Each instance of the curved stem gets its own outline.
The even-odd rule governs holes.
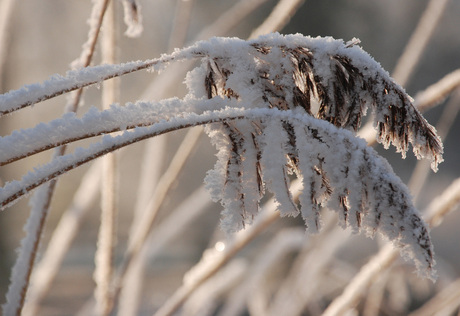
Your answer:
[[[195,126],[230,120],[241,119],[245,119],[245,116],[240,113],[230,115],[224,112],[218,113],[206,114],[199,116],[191,115],[187,117],[176,119],[172,121],[159,123],[149,127],[140,128],[132,132],[126,132],[120,136],[105,138],[102,142],[78,151],[78,155],[70,154],[58,157],[42,167],[36,170],[36,172],[25,176],[21,181],[13,181],[6,184],[0,191],[1,200],[0,201],[0,208],[4,208],[10,205],[18,199],[39,186],[63,174],[97,158],[121,148],[139,141],[173,131]],[[194,120],[190,119],[195,116]]]

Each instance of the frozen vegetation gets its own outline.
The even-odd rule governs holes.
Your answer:
[[[105,109],[91,108],[79,117],[72,111],[56,119],[29,128],[17,130],[0,138],[0,167],[54,148],[57,152],[48,163],[37,166],[19,179],[6,182],[0,190],[0,207],[5,210],[27,195],[34,194],[30,201],[32,213],[25,228],[27,236],[22,243],[18,260],[12,272],[11,284],[3,307],[4,315],[21,314],[53,189],[58,177],[76,168],[131,144],[174,131],[202,125],[217,151],[215,167],[207,173],[204,182],[211,199],[222,205],[221,228],[229,237],[228,257],[215,257],[216,266],[206,266],[204,276],[190,282],[159,311],[159,315],[172,313],[194,289],[212,275],[206,271],[218,271],[240,247],[238,235],[244,240],[261,226],[267,215],[262,202],[271,199],[278,215],[303,218],[307,232],[319,235],[327,225],[323,209],[331,209],[338,215],[338,226],[372,237],[379,233],[399,249],[403,257],[413,263],[419,275],[434,281],[436,277],[434,253],[428,225],[414,205],[410,191],[395,173],[389,163],[356,134],[368,113],[376,133],[376,140],[387,149],[391,146],[405,158],[410,146],[416,158],[428,160],[435,173],[443,159],[443,146],[435,128],[426,121],[403,88],[367,53],[360,46],[360,41],[355,38],[347,42],[329,37],[310,37],[299,34],[284,35],[274,32],[248,40],[224,37],[214,37],[151,60],[86,67],[80,58],[65,75],[54,75],[42,83],[30,84],[0,95],[0,115],[6,115],[30,106],[38,107],[43,101],[140,70],[168,72],[174,65],[192,60],[198,63],[185,75],[186,95],[182,98],[165,98],[159,101],[138,101],[122,105],[114,103]],[[109,314],[118,300],[126,270],[146,239],[154,219],[153,215],[132,238],[119,272],[109,280],[98,301],[106,299],[98,313]],[[137,2],[125,0],[123,4],[128,35],[138,36],[142,30],[142,19]],[[64,145],[91,138],[97,138],[92,144],[66,154]],[[455,77],[449,83],[450,91],[459,83]],[[91,46],[85,43],[83,60]],[[98,27],[97,20],[91,23],[92,29]],[[235,269],[244,270],[235,263]]]

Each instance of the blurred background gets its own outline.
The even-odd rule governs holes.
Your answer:
[[[54,74],[64,74],[80,53],[82,44],[86,41],[92,2],[78,0],[23,0],[14,2],[7,26],[7,40],[1,43],[4,61],[1,69],[0,92],[4,93],[30,83],[42,82]],[[361,46],[391,74],[429,2],[424,0],[321,0],[306,0],[294,13],[286,25],[279,31],[284,34],[299,33],[311,36],[330,36],[348,41],[354,37],[361,39]],[[208,28],[239,1],[224,0],[139,0],[143,17],[143,33],[137,39],[124,36],[123,11],[117,0],[119,24],[117,48],[119,62],[150,59],[171,51],[178,42],[180,47],[193,43],[201,32],[207,28],[207,37],[215,30]],[[157,308],[181,285],[183,276],[201,257],[204,250],[213,246],[222,236],[218,228],[221,206],[215,203],[208,203],[206,210],[166,245],[147,265],[139,315],[149,315]],[[86,215],[49,292],[41,303],[39,315],[75,315],[93,295],[94,283],[92,276],[100,215],[99,201],[95,201]],[[460,67],[460,1],[450,0],[412,75],[404,86],[407,92],[414,97],[424,89]],[[129,146],[119,157],[119,214],[115,263],[120,262],[129,235],[140,177],[144,171],[142,161],[144,143]],[[191,193],[200,187],[207,170],[213,168],[215,151],[206,137],[201,137],[160,210],[158,226]],[[23,228],[30,211],[27,198],[0,213],[0,303],[4,303],[11,268],[16,260],[16,251],[24,235]],[[432,171],[415,202],[421,211],[455,179],[460,176],[460,120],[453,117],[452,129],[444,141],[445,150],[444,161],[435,175]],[[445,278],[458,279],[460,272],[460,214],[454,211],[440,227],[432,232],[438,267],[442,276],[438,286],[442,287]],[[185,95],[186,91],[181,78],[175,84],[153,91],[149,88],[154,80],[161,82],[162,76],[168,73],[168,67],[159,75],[143,71],[121,77],[120,104],[141,99],[155,99]],[[67,97],[61,96],[7,116],[0,119],[1,135],[7,135],[14,131],[62,116]],[[47,222],[41,250],[45,249],[62,214],[71,204],[75,192],[89,166],[84,166],[60,178]],[[350,236],[348,241],[335,255],[344,264],[343,269],[352,275],[379,249],[379,241],[360,236]],[[248,266],[265,250],[264,246],[282,229],[303,227],[302,219],[280,219],[247,246],[239,256]],[[278,1],[261,1],[257,8],[223,34],[217,35],[246,38],[266,19]],[[52,155],[47,152],[0,168],[0,178],[3,183],[20,177],[35,166],[46,163]],[[377,151],[387,159],[404,182],[408,183],[416,162],[411,152],[405,160],[392,148],[385,150],[376,144]],[[164,171],[186,132],[176,132],[167,136],[162,154],[153,154],[152,158]],[[96,86],[85,90],[83,106],[77,111],[79,116],[91,106],[101,107],[100,91]],[[291,254],[269,275],[282,280],[296,256]],[[450,97],[442,104],[423,114],[431,124],[436,125]],[[406,309],[415,309],[436,292],[432,288],[411,303]],[[186,2],[191,10],[178,20],[177,14],[180,2]],[[184,35],[179,34],[172,40],[170,35],[184,23]],[[100,64],[100,54],[97,50],[93,64]],[[377,314],[390,315],[391,310],[380,310]],[[302,313],[315,315],[314,308]],[[70,146],[87,146],[87,141]],[[415,269],[410,266],[405,270],[411,272]]]

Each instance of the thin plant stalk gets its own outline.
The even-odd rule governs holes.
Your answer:
[[[164,304],[153,316],[165,316],[172,315],[193,292],[202,284],[217,272],[243,248],[269,226],[279,218],[279,213],[276,211],[277,207],[273,199],[267,202],[260,213],[255,220],[254,224],[236,235],[234,240],[230,244],[225,247],[225,250],[220,252],[214,256],[211,262],[207,262],[206,267],[201,273],[193,277],[190,281],[183,284]],[[298,192],[301,186],[300,181],[294,181],[291,186],[291,187],[294,192]]]
[[[304,0],[280,0],[270,14],[259,27],[254,30],[248,38],[254,38],[258,36],[263,34],[270,33],[276,30],[280,30],[288,23],[290,19],[294,14],[300,7],[304,2]]]
[[[439,292],[432,298],[416,310],[409,314],[409,316],[423,316],[434,315],[438,316],[445,315],[451,315],[460,305],[460,279],[457,279]]]
[[[29,217],[26,230],[27,234],[22,243],[25,248],[21,248],[19,256],[12,271],[12,282],[8,290],[7,297],[7,303],[3,306],[5,315],[20,315],[23,308],[24,302],[37,253],[39,244],[57,180],[53,179],[48,183],[35,192],[31,200],[33,204],[31,211],[32,216]],[[74,94],[74,98],[66,105],[66,110],[75,112],[78,107],[82,93],[81,88]],[[102,18],[106,9],[107,0],[103,0],[100,13],[100,23],[97,24],[97,30],[92,37],[94,44],[97,40],[97,36],[102,22]],[[53,158],[61,156],[65,153],[66,146],[60,146],[54,151]],[[86,55],[86,59],[84,61],[84,65],[89,65],[92,57],[92,53]],[[91,46],[91,52],[94,50],[95,44]]]
[[[113,283],[114,293],[114,301],[117,301],[127,271],[132,263],[134,258],[138,255],[147,239],[154,223],[159,210],[168,192],[191,153],[200,137],[202,133],[200,128],[192,129],[194,132],[187,134],[167,169],[158,182],[156,189],[151,198],[148,204],[147,209],[144,213],[144,217],[135,233],[131,235],[128,244],[128,248],[125,253],[124,258],[119,267]]]
[[[182,315],[187,316],[192,316],[196,315],[205,316],[210,316],[215,315],[219,299],[223,297],[223,296],[243,279],[248,265],[245,259],[235,259],[230,262],[211,278],[206,281],[198,290],[194,292],[191,296],[184,304],[182,311]]]
[[[69,249],[72,242],[78,232],[84,217],[95,203],[99,194],[101,161],[95,161],[82,178],[81,184],[75,194],[71,205],[64,213],[54,231],[46,250],[34,269],[31,280],[31,285],[23,311],[23,316],[32,316],[37,314],[41,300],[45,297],[57,273],[66,253]]]
[[[118,311],[120,315],[138,315],[137,308],[143,293],[138,285],[131,287],[131,281],[132,273],[136,273],[135,268],[142,268],[147,263],[147,259],[154,260],[159,254],[173,239],[178,237],[198,216],[203,214],[206,209],[210,206],[212,202],[208,197],[208,192],[201,186],[182,201],[180,205],[174,209],[171,213],[156,229],[152,231],[149,237],[149,242],[145,243],[139,255],[133,259],[133,261],[126,274],[120,298],[120,302]],[[134,290],[134,293],[124,296],[125,292]],[[137,292],[137,296],[133,295]],[[136,279],[137,275],[133,277]]]
[[[388,281],[389,271],[387,270],[374,282],[370,286],[363,308],[363,314],[369,316],[378,316],[380,311],[382,301],[385,295],[385,287]]]
[[[212,35],[220,35],[224,34],[246,16],[267,0],[242,0],[220,16],[215,22],[204,29],[196,36],[195,41],[206,38]],[[135,301],[139,299],[135,297],[135,293],[138,293],[142,280],[142,268],[143,264],[139,261],[147,259],[145,251],[134,258],[133,262],[127,272],[130,275],[125,280],[120,302],[120,308],[122,308],[124,314],[132,314],[137,305]],[[161,80],[154,80],[142,98],[160,98],[164,97],[164,91],[167,91],[177,80],[179,76],[182,76],[184,69],[188,69],[192,64],[191,62],[186,62],[187,66],[174,64],[170,67],[177,67],[177,70],[171,71],[162,76]],[[169,50],[183,45],[185,41],[185,30],[189,19],[183,19],[179,15],[189,16],[193,1],[184,2],[179,0],[176,5],[176,12],[174,20],[176,26],[173,30],[169,45]],[[152,152],[155,151],[157,157],[158,155],[157,141],[160,141],[156,138],[147,142],[144,163],[149,169],[153,169],[153,164],[159,165],[157,161],[152,159]],[[144,183],[151,182],[150,172],[143,172],[141,182]],[[132,227],[133,231],[137,229],[138,217],[136,216]],[[141,185],[140,187],[146,192],[151,192],[144,189],[148,186]],[[124,300],[131,302],[128,304],[124,303]],[[142,210],[139,206],[136,210]],[[142,194],[139,198],[144,199]],[[193,130],[188,133],[195,133]],[[143,209],[148,209],[144,205]],[[136,211],[135,214],[141,214]],[[162,135],[161,139],[165,139]]]
[[[144,169],[142,169],[140,184],[138,190],[138,197],[133,220],[131,227],[131,235],[136,233],[146,215],[145,212],[149,211],[148,204],[151,193],[154,191],[158,181],[159,168],[163,160],[167,135],[163,135],[158,138],[151,139],[146,142],[143,161]],[[143,247],[136,256],[134,256],[131,263],[127,269],[122,288],[119,295],[119,309],[123,315],[136,315],[141,297],[140,293],[143,284],[146,261],[148,257],[148,251]],[[173,25],[168,46],[168,51],[172,51],[174,48],[184,46],[186,35],[189,26],[191,13],[194,1],[187,1],[177,0]],[[166,90],[156,86],[163,80],[154,80],[150,90],[153,91],[159,91],[155,97],[158,98],[163,98]],[[170,72],[176,75],[176,83],[180,72]],[[194,133],[192,130],[187,133]]]
[[[230,30],[236,26],[246,17],[268,0],[240,0],[233,6],[225,12],[218,17],[215,21],[205,28],[195,37],[195,40],[207,39],[212,36],[215,36],[227,34]]]
[[[439,135],[444,142],[457,116],[460,109],[460,89],[455,92],[452,98],[445,107],[438,122],[436,126],[437,131]],[[427,164],[423,161],[418,161],[413,172],[411,177],[408,183],[408,186],[415,200],[419,195],[430,173],[430,169],[429,164]]]
[[[36,95],[32,98],[17,97],[18,93],[22,93],[24,89],[31,90],[35,90],[37,85],[27,86],[20,91],[12,91],[3,96],[1,102],[2,110],[0,110],[0,116],[2,116],[49,99],[92,85],[96,84],[109,79],[142,70],[149,69],[157,65],[166,64],[177,59],[175,55],[166,55],[166,56],[154,59],[143,61],[130,62],[122,65],[122,67],[108,71],[104,70],[104,74],[91,74],[93,75],[74,73],[68,74],[67,79],[73,84],[58,87],[54,87],[49,91]],[[236,19],[231,26],[218,24],[223,28],[230,27],[238,24],[239,20]],[[237,14],[235,18],[244,18],[243,14]],[[75,78],[69,79],[70,76],[77,76],[77,83],[75,83]],[[52,77],[51,79],[44,83],[49,84],[54,81]],[[101,70],[104,66],[94,67]],[[186,69],[189,67],[185,66],[180,69]],[[167,73],[170,73],[176,69],[172,69]],[[232,19],[229,15],[228,20]],[[249,9],[254,9],[254,7],[250,7]],[[8,106],[3,108],[6,104]]]
[[[245,302],[251,299],[251,293],[255,293],[259,289],[263,287],[263,278],[270,274],[271,269],[283,259],[289,252],[296,251],[304,246],[306,239],[303,229],[286,229],[277,233],[265,247],[265,251],[262,251],[260,255],[256,258],[247,271],[244,281],[235,289],[225,303],[221,311],[221,316],[232,316],[239,315],[243,312]]]
[[[444,12],[449,0],[431,0],[428,4],[424,12],[403,53],[399,59],[392,75],[396,82],[403,86],[405,86],[413,73],[416,66],[419,62],[420,58],[433,34],[435,29],[439,22]]]
[[[391,244],[387,244],[373,257],[365,264],[344,290],[341,295],[334,299],[324,312],[322,316],[342,315],[356,304],[364,292],[378,275],[390,267],[398,257],[398,252]],[[460,178],[457,178],[443,193],[431,202],[425,212],[426,220],[431,228],[437,227],[441,223],[445,216],[455,209],[460,201]]]
[[[443,100],[460,86],[460,69],[456,69],[458,70],[453,71],[446,75],[437,82],[431,85],[416,95],[414,105],[422,112],[428,109],[437,104],[441,103]]]
[[[311,300],[323,279],[321,277],[329,262],[333,259],[336,252],[348,239],[347,232],[340,227],[335,226],[329,231],[324,230],[313,243],[312,249],[307,248],[299,255],[289,275],[281,285],[279,290],[273,299],[267,315],[299,315]]]
[[[101,221],[96,254],[95,255],[96,268],[94,273],[94,277],[96,284],[95,292],[96,304],[96,313],[99,315],[108,315],[110,305],[112,298],[110,284],[113,272],[113,256],[116,232],[117,204],[117,153],[110,153],[102,158],[101,206]],[[116,50],[116,35],[117,31],[116,18],[116,5],[112,0],[108,6],[104,22],[101,42],[102,60],[103,63],[113,64],[117,63]],[[116,102],[118,98],[117,94],[119,90],[119,78],[114,78],[103,83],[102,98],[102,105],[103,109],[108,109],[110,105]]]
[[[164,160],[165,148],[167,136],[163,135],[155,138],[149,139],[144,147],[144,155],[141,167],[142,173],[137,192],[136,204],[134,210],[134,215],[130,230],[130,235],[134,233],[144,216],[144,212],[148,211],[147,207],[152,192],[154,191],[159,179],[161,170],[160,169]],[[148,256],[148,251],[144,248],[137,257],[133,258],[133,263],[127,270],[124,284],[120,294],[119,305],[118,309],[120,315],[138,315],[137,311],[141,298],[141,290],[144,278],[143,279]],[[163,236],[160,240],[164,240]]]
[[[14,7],[17,2],[13,0],[2,0],[0,3],[0,92],[4,90],[3,83],[5,71],[4,70],[6,63],[8,51],[9,36],[10,32],[9,32],[11,25],[11,19]]]
[[[441,17],[449,0],[431,0],[421,17],[416,28],[412,34],[410,39],[398,61],[393,72],[392,76],[401,86],[405,86],[414,72],[415,68],[420,61],[420,57],[432,36],[435,28],[438,24]],[[375,137],[375,131],[372,126],[372,122],[370,120],[361,130],[362,137],[365,138],[367,142],[373,144],[376,142]]]
[[[168,51],[172,51],[174,48],[178,48],[182,47],[185,41],[189,27],[190,20],[192,9],[194,4],[194,0],[189,0],[185,1],[181,0],[177,0],[172,29],[168,46]]]

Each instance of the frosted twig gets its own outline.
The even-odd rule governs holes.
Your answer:
[[[302,4],[303,4],[304,0],[280,0],[268,17],[264,21],[259,27],[252,32],[249,38],[254,38],[264,34],[267,34],[275,31],[279,31],[288,23],[290,19]]]
[[[71,69],[77,69],[87,67],[90,65],[95,49],[99,34],[103,21],[104,16],[110,1],[108,0],[93,0],[93,5],[89,20],[89,29],[87,37],[87,41],[82,45],[82,50],[80,55],[71,65]]]
[[[37,251],[45,221],[49,207],[49,192],[52,192],[56,181],[52,181],[45,186],[36,191],[30,202],[31,208],[31,213],[23,229],[28,233],[21,242],[21,245],[18,257],[12,269],[11,276],[11,280],[6,297],[6,303],[2,306],[4,315],[21,315],[29,283],[30,278],[37,255]]]
[[[335,299],[327,308],[324,312],[322,316],[332,316],[341,315],[356,304],[360,297],[378,275],[390,267],[393,262],[397,259],[397,252],[389,243],[372,258],[362,267],[360,271],[352,280],[345,289],[340,296]],[[458,178],[439,196],[431,202],[425,212],[427,221],[432,228],[439,226],[445,216],[456,208],[460,200],[460,178]]]
[[[425,49],[425,48],[441,18],[447,4],[450,0],[431,0],[428,4],[420,20],[403,53],[399,59],[393,73],[393,77],[395,81],[404,86],[407,82],[412,74],[415,67]]]
[[[137,71],[151,68],[157,65],[161,65],[172,61],[187,58],[187,55],[179,56],[174,53],[170,55],[166,55],[157,59],[131,62],[117,65],[102,65],[90,67],[83,69],[67,71],[66,76],[55,75],[41,84],[36,84],[26,85],[20,89],[11,91],[0,96],[0,116],[10,113],[15,111],[78,89],[82,88],[110,79]]]
[[[143,30],[141,8],[137,0],[122,0],[124,11],[124,21],[128,28],[125,33],[126,36],[134,38],[141,35]]]
[[[52,235],[46,250],[43,255],[42,259],[37,263],[31,278],[31,285],[23,311],[23,316],[31,316],[36,315],[39,307],[38,305],[45,296],[51,285],[57,273],[66,253],[70,247],[72,241],[78,232],[84,217],[96,201],[99,193],[101,161],[95,161],[81,180],[81,184],[75,194],[71,205],[64,213]]]
[[[11,304],[8,298],[5,306],[4,304],[4,312],[9,315],[20,314],[23,306],[27,289],[35,260],[37,250],[48,212],[54,190],[57,181],[53,179],[49,183],[39,189],[31,200],[32,205],[31,213],[34,215],[29,217],[26,231],[27,233],[23,243],[26,248],[22,248],[21,252],[13,268],[13,273],[19,274],[12,278],[12,282],[7,293],[7,297],[13,298]],[[102,18],[106,9],[107,0],[102,0],[94,4],[93,12],[100,12],[96,33],[98,33],[102,22]],[[82,91],[80,88],[73,96],[66,108],[67,111],[75,112],[80,101]],[[80,60],[84,60],[84,65],[89,65],[97,39],[97,35],[90,34],[94,44]],[[55,150],[52,158],[58,158],[65,153],[66,147],[62,146]],[[28,93],[26,88],[23,97],[28,98]],[[18,269],[26,269],[19,273]],[[31,254],[24,254],[25,250]]]

